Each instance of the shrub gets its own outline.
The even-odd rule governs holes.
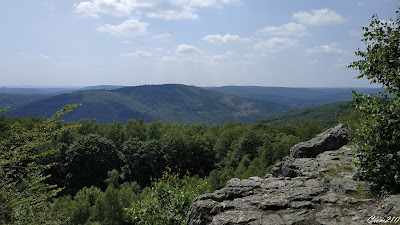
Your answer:
[[[360,115],[360,123],[355,135],[355,143],[358,147],[356,150],[356,155],[359,160],[356,164],[364,177],[368,180],[374,183],[373,191],[379,192],[383,191],[395,193],[400,193],[400,98],[399,94],[400,82],[400,16],[399,11],[396,11],[397,19],[379,20],[375,14],[368,28],[363,26],[366,47],[366,51],[357,50],[356,55],[361,57],[361,60],[353,62],[350,66],[360,71],[358,78],[367,78],[373,83],[380,83],[386,90],[378,95],[362,95],[354,92],[355,106]]]
[[[170,169],[163,174],[162,178],[153,181],[151,187],[144,190],[140,200],[132,203],[131,207],[126,210],[131,214],[132,221],[136,224],[182,224],[186,222],[186,215],[193,200],[199,195],[208,191],[206,180],[200,178],[190,177],[188,173],[183,178],[179,178],[179,173],[171,173]]]

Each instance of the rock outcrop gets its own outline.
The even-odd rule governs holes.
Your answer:
[[[346,146],[339,146],[347,143],[347,133],[341,124],[332,129],[319,135],[312,141],[298,144],[299,153],[291,153],[292,157],[288,157],[274,167],[271,174],[267,174],[264,178],[254,177],[242,180],[234,178],[227,182],[226,187],[213,193],[200,195],[193,203],[188,214],[188,224],[196,225],[211,224],[219,225],[230,224],[353,224],[363,224],[383,222],[388,219],[394,222],[400,215],[400,195],[389,195],[371,199],[365,196],[370,184],[366,182],[353,179],[356,173],[354,166],[354,156],[351,149]],[[315,149],[320,145],[325,150]],[[298,158],[306,154],[308,158]],[[307,151],[313,152],[309,155]],[[314,156],[315,152],[320,152]]]
[[[297,144],[290,149],[290,157],[295,158],[315,158],[319,154],[326,151],[330,150],[334,150],[338,149],[346,144],[349,140],[348,135],[348,131],[344,128],[343,124],[339,124],[339,125],[324,132],[318,135],[314,138],[308,141]]]

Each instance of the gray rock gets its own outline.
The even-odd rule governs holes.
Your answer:
[[[328,130],[318,135],[314,138],[308,141],[297,144],[290,149],[290,156],[294,158],[314,158],[319,154],[325,151],[334,150],[338,149],[346,144],[349,140],[348,135],[348,131],[345,129],[343,124],[340,124],[335,127]]]
[[[335,150],[327,147],[324,152],[312,158],[298,158],[288,157],[274,167],[271,174],[267,174],[264,178],[254,177],[242,180],[235,178],[228,181],[225,187],[212,193],[202,195],[195,199],[188,213],[188,224],[205,224],[227,224],[231,225],[238,224],[341,224],[368,224],[368,219],[372,217],[378,219],[400,216],[400,195],[388,195],[380,200],[365,198],[363,190],[368,188],[370,183],[352,179],[356,173],[353,160],[354,155],[349,147],[344,146]],[[332,143],[344,143],[340,141],[332,141]],[[346,139],[339,135],[338,139]],[[332,133],[340,133],[343,131],[336,131]]]

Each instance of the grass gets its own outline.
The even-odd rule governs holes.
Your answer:
[[[354,167],[349,166],[345,166],[341,168],[331,168],[327,171],[320,174],[318,175],[322,178],[329,175],[330,176],[337,178],[341,178],[345,177],[341,174],[343,173],[347,173],[354,172]]]

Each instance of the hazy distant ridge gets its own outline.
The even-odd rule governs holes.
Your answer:
[[[11,111],[6,114],[9,116],[18,116],[25,117],[29,116],[42,117],[48,117],[66,104],[79,103],[83,105],[64,118],[67,121],[78,121],[81,119],[95,119],[102,123],[110,123],[117,120],[123,123],[132,118],[137,119],[141,118],[145,121],[159,121],[171,123],[192,124],[220,124],[230,120],[243,122],[262,118],[288,110],[288,107],[277,103],[263,101],[263,102],[226,94],[198,87],[174,84],[167,85],[153,85],[130,87],[126,87],[110,90],[80,91],[53,96],[30,103]]]
[[[220,92],[257,100],[268,101],[286,105],[294,109],[297,108],[302,108],[314,106],[341,101],[351,101],[352,97],[351,88],[301,88],[279,87],[244,86],[223,86],[221,87],[209,87],[208,89]],[[357,92],[364,93],[377,93],[383,89],[377,88],[354,88]]]

